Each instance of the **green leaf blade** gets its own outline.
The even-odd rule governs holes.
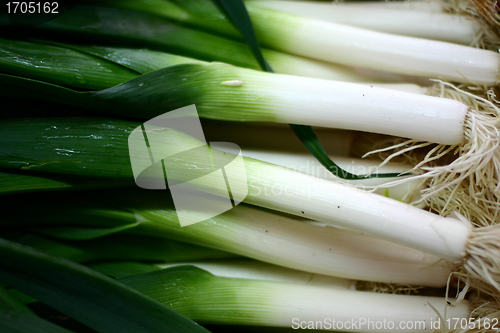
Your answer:
[[[113,333],[167,332],[207,332],[205,329],[137,291],[99,273],[69,261],[48,256],[26,247],[0,238],[0,281],[29,295],[61,311],[97,331]]]

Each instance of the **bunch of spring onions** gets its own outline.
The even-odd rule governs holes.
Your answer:
[[[497,14],[490,2],[411,4],[337,4],[309,1],[246,1],[245,5],[253,25],[245,25],[247,12],[240,1],[168,0],[84,1],[37,25],[0,14],[0,93],[5,112],[0,118],[0,191],[4,205],[0,231],[0,329],[7,332],[81,332],[89,328],[99,332],[204,332],[224,325],[326,329],[368,332],[405,331],[481,332],[490,330],[500,318],[500,227],[496,225],[500,208],[500,156],[499,109],[494,87],[499,81]],[[208,143],[169,126],[151,125],[156,121],[169,121],[168,111],[195,105]],[[50,312],[59,311],[85,327],[44,321],[39,308]],[[239,143],[242,157],[211,142],[219,141]],[[233,207],[221,214],[211,213],[228,196]],[[380,20],[349,20],[352,9],[356,16],[369,12]],[[413,19],[429,21],[429,29],[414,29]],[[222,187],[209,176],[218,172],[227,180]],[[180,209],[176,203],[180,200],[196,204]],[[395,14],[400,20],[395,27],[387,23]],[[373,161],[359,161],[362,154],[373,155]],[[166,191],[187,184],[182,193]],[[296,137],[281,124],[292,124]],[[261,72],[270,65],[277,73]],[[322,128],[317,135],[308,126]],[[139,189],[153,185],[157,190]]]
[[[489,211],[492,190],[484,193],[483,189],[498,183],[497,152],[499,141],[496,135],[495,118],[490,115],[498,110],[492,102],[446,89],[442,86],[427,89],[408,84],[392,85],[383,84],[349,85],[342,82],[308,79],[299,77],[273,75],[219,64],[212,64],[156,52],[118,48],[82,47],[68,45],[64,47],[4,40],[5,57],[3,69],[10,74],[21,74],[27,72],[29,77],[76,88],[99,89],[104,84],[111,86],[129,80],[124,84],[94,93],[77,92],[31,81],[33,93],[39,97],[91,108],[114,114],[145,118],[146,119],[187,104],[195,104],[200,115],[207,118],[237,121],[268,121],[360,130],[412,138],[394,147],[411,146],[402,152],[439,143],[411,171],[426,172],[420,178],[430,180],[422,199],[430,202],[434,208],[448,214],[451,202],[461,202],[465,200],[459,188],[470,189],[465,193],[479,203],[477,210]],[[459,151],[459,157],[447,165],[429,166],[439,158],[454,150]],[[77,59],[93,72],[88,74],[80,69],[76,76],[74,68],[63,66],[62,61],[70,62]],[[17,56],[29,56],[36,47],[45,50],[43,54],[34,56],[33,63],[15,61]],[[103,80],[97,85],[91,79],[98,72]],[[447,99],[428,97],[425,92],[451,98]],[[26,80],[14,83],[22,87],[26,86]],[[173,96],[168,99],[154,98],[160,95]],[[149,73],[145,76],[137,79],[138,73]],[[137,107],[144,110],[139,116],[136,111]],[[53,59],[42,58],[47,52]],[[52,66],[39,66],[39,61]],[[132,102],[126,96],[136,96]],[[124,71],[122,64],[126,64],[128,72]],[[399,105],[407,105],[403,112]],[[120,105],[119,110],[109,105]],[[7,76],[6,80],[12,84],[11,78]],[[79,76],[88,77],[82,81]],[[469,215],[465,209],[462,214]]]

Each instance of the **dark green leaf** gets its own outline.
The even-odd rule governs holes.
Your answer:
[[[33,297],[72,317],[76,320],[100,332],[132,333],[147,332],[207,332],[202,327],[174,312],[168,308],[131,288],[92,270],[69,261],[49,256],[22,245],[0,239],[0,281]]]
[[[120,226],[108,228],[93,228],[71,227],[63,227],[41,228],[32,229],[33,232],[48,236],[62,239],[75,240],[88,240],[98,238],[119,232],[132,228],[136,227],[141,222],[134,222],[136,223],[126,224]]]
[[[336,165],[328,156],[318,139],[314,131],[310,126],[298,125],[291,125],[290,126],[294,132],[313,155],[323,166],[333,174],[343,179],[353,180],[357,179],[374,178],[385,178],[396,177],[400,175],[399,173],[382,173],[384,174],[375,173],[369,176],[352,174]]]
[[[4,287],[0,287],[0,316],[5,316],[10,311],[15,313],[35,314],[31,310],[22,303],[8,292]]]
[[[139,274],[160,270],[160,268],[152,264],[143,263],[139,262],[133,262],[128,261],[124,262],[110,262],[98,263],[87,265],[91,268],[97,271],[112,277],[117,278],[122,278]]]
[[[60,190],[68,190],[119,187],[131,185],[130,182],[105,178],[83,177],[76,177],[64,175],[41,173],[32,173],[9,169],[0,169],[0,194],[11,194],[25,192]]]
[[[242,258],[241,257],[231,253],[186,243],[157,237],[145,236],[138,234],[121,234],[119,233],[92,240],[80,241],[56,240],[32,234],[26,234],[8,238],[16,242],[29,246],[49,255],[63,258],[80,263],[115,260],[161,261],[166,262],[195,261]]]
[[[109,45],[132,47],[143,47],[173,53],[207,61],[216,61],[229,63],[243,67],[258,69],[258,64],[245,44],[203,32],[179,26],[166,19],[149,14],[119,9],[94,6],[77,6],[66,14],[33,29],[23,29],[22,26],[10,27],[8,20],[0,15],[0,31],[33,37],[48,39],[56,39],[73,43],[76,37],[78,42],[99,43]]]
[[[263,56],[254,31],[250,18],[243,2],[239,0],[213,0],[224,14],[228,17],[230,21],[241,33],[248,46],[249,46],[260,67],[265,71],[269,72],[273,72],[273,71]]]
[[[27,307],[4,288],[0,287],[0,332],[5,333],[72,333],[70,331],[38,317]]]
[[[0,38],[0,71],[13,75],[23,76],[72,87],[79,89],[98,90],[111,87],[137,77],[138,73],[127,68],[115,62],[109,61],[78,51],[58,46]]]

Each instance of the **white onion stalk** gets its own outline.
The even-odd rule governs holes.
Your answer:
[[[433,2],[435,8],[428,10],[403,9],[399,4],[394,5],[381,1],[376,6],[368,4],[337,2],[333,3],[303,1],[252,1],[252,4],[279,11],[311,18],[333,22],[377,31],[401,35],[445,41],[455,43],[469,45],[473,44],[477,41],[482,27],[470,17],[449,14],[444,12],[444,5],[440,5],[438,1]],[[415,1],[406,1],[404,6],[415,7]]]
[[[150,191],[147,193],[127,193],[118,203],[134,212],[140,224],[130,232],[170,238],[231,252],[265,262],[302,271],[348,279],[433,287],[445,287],[454,265],[432,255],[390,242],[344,229],[307,223],[305,218],[281,214],[248,205],[241,204],[224,213],[204,221],[181,227],[176,211],[172,205],[166,204],[164,195]],[[195,220],[207,213],[193,208],[183,211],[183,218]],[[196,200],[192,193],[187,199]]]
[[[491,284],[500,291],[500,225],[473,229],[469,222],[462,219],[445,218],[385,197],[292,170],[245,157],[246,177],[235,177],[231,183],[231,190],[235,193],[248,193],[244,201],[251,204],[308,218],[313,220],[343,227],[428,253],[452,262],[462,263],[467,272],[474,277]],[[226,187],[214,182],[212,178],[200,177],[214,170],[223,168],[227,174],[239,175],[241,170],[234,164],[223,164],[232,155],[211,149],[212,162],[203,160],[198,149],[190,149],[203,146],[201,142],[185,134],[170,130],[159,130],[153,128],[141,134],[147,135],[150,145],[155,148],[152,153],[154,161],[163,159],[166,170],[172,170],[174,179],[197,187],[203,191],[224,197],[228,196]],[[183,142],[184,152],[182,157],[164,158],[171,155],[168,151],[169,141],[178,149],[179,142]],[[149,153],[140,151],[142,147],[131,146],[131,155],[143,156],[145,162],[150,159]],[[161,142],[157,149],[155,142]]]
[[[270,50],[263,50],[263,54],[265,55],[266,59],[277,73],[281,73],[308,77],[332,80],[361,83],[376,82],[385,82],[390,81],[378,76],[372,75],[369,73],[362,73],[352,68],[338,64],[294,55]]]
[[[480,85],[496,85],[499,81],[500,56],[495,52],[449,43],[383,33],[295,15],[263,8],[249,2],[247,7],[259,40],[262,44],[277,50],[312,58],[346,65],[415,76],[432,77],[454,82],[473,83]]]
[[[336,277],[311,273],[287,268],[253,260],[220,260],[218,261],[184,262],[176,263],[166,263],[156,264],[156,266],[162,269],[178,266],[191,265],[198,267],[207,271],[216,276],[270,281],[294,283],[315,286],[325,287],[339,289],[355,289],[355,281]]]
[[[336,289],[298,284],[267,281],[219,277],[192,266],[183,266],[122,278],[121,282],[167,305],[176,311],[200,323],[271,326],[280,327],[327,329],[337,331],[364,332],[429,332],[436,328],[442,318],[455,318],[468,320],[470,313],[470,303],[464,300],[452,307],[447,307],[445,298],[387,294]]]

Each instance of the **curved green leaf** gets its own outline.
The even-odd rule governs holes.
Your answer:
[[[15,298],[12,294],[0,286],[0,332],[5,333],[72,333],[72,331],[63,328],[45,320],[39,317],[35,314],[19,300]]]
[[[104,89],[127,81],[136,77],[139,74],[115,62],[104,60],[94,56],[64,47],[49,45],[42,43],[27,42],[17,40],[0,38],[0,71],[13,75],[23,76],[72,87],[79,89],[96,90]]]
[[[0,281],[33,297],[70,316],[80,322],[100,332],[132,333],[145,332],[207,332],[206,330],[154,300],[123,284],[85,267],[63,259],[52,257],[29,248],[0,238]]]
[[[76,190],[100,188],[121,187],[133,184],[124,180],[119,180],[106,178],[84,177],[76,177],[65,175],[41,173],[29,173],[21,171],[9,169],[0,169],[0,195],[27,192],[61,190]]]
[[[20,35],[24,34],[30,37],[35,37],[73,42],[76,35],[79,42],[97,43],[120,46],[149,48],[195,58],[200,60],[225,62],[244,67],[258,69],[258,64],[245,44],[196,30],[189,29],[178,25],[164,18],[149,14],[120,9],[95,6],[77,6],[64,15],[31,29],[20,26],[12,26],[8,20],[0,15],[0,31],[10,32]],[[278,52],[268,51],[272,53]]]
[[[108,228],[93,228],[71,227],[63,227],[41,228],[32,229],[33,232],[48,236],[62,239],[75,240],[88,240],[98,238],[109,235],[129,229],[137,226],[141,223],[139,222],[129,224],[125,224],[120,226]]]
[[[250,18],[243,2],[239,0],[213,0],[222,12],[228,17],[230,21],[241,33],[248,46],[249,46],[260,67],[265,71],[269,72],[273,72],[273,71],[263,56],[250,20]]]
[[[160,261],[165,262],[196,261],[241,258],[240,256],[230,253],[205,247],[168,239],[137,234],[128,234],[118,233],[100,238],[82,241],[64,240],[57,240],[33,234],[26,234],[9,237],[10,240],[29,246],[49,255],[64,258],[75,262],[82,263],[115,260]]]
[[[125,261],[123,262],[110,262],[98,263],[87,265],[91,268],[97,271],[112,277],[117,278],[122,278],[139,274],[160,270],[161,268],[152,264],[138,262],[136,261]]]

